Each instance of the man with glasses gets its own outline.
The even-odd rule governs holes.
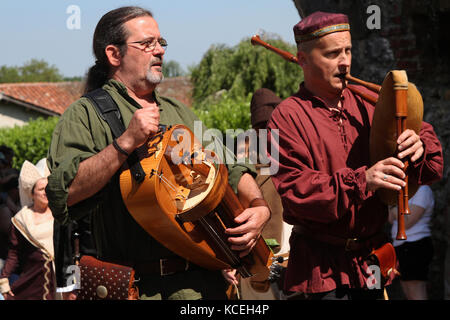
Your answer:
[[[65,228],[73,219],[86,226],[93,236],[81,237],[82,247],[88,247],[91,240],[95,243],[96,255],[99,259],[114,262],[125,262],[136,268],[137,283],[141,299],[225,299],[226,282],[219,271],[209,271],[189,263],[166,248],[154,239],[141,228],[127,211],[121,197],[119,183],[120,169],[132,152],[158,131],[159,124],[169,125],[184,124],[193,131],[196,116],[187,108],[175,100],[160,96],[155,89],[163,79],[162,64],[167,42],[161,35],[157,23],[149,11],[136,7],[124,7],[109,12],[99,21],[94,34],[93,48],[97,63],[88,72],[86,92],[102,87],[118,105],[121,118],[127,130],[117,139],[113,139],[109,126],[96,111],[90,100],[84,97],[72,104],[62,116],[54,132],[49,152],[48,161],[51,171],[47,191],[50,206],[57,222],[56,228]],[[238,228],[227,230],[236,237],[228,239],[235,249],[246,255],[254,245],[270,215],[269,209],[264,206],[257,206],[245,210],[236,220],[243,224]],[[253,167],[244,165],[229,165],[229,181],[245,207],[255,198],[263,198],[252,176],[255,172]],[[64,232],[55,232],[55,253],[64,251],[60,240],[65,237]],[[65,286],[64,280],[58,276],[58,287]],[[58,270],[58,255],[56,261]]]

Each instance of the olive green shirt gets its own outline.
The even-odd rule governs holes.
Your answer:
[[[91,215],[91,226],[98,257],[113,259],[119,261],[129,261],[138,262],[166,258],[175,255],[147,234],[137,223],[128,212],[122,200],[120,190],[119,173],[115,175],[107,185],[96,195],[71,207],[67,207],[68,187],[76,175],[80,163],[99,152],[113,142],[113,137],[108,124],[100,116],[88,98],[83,97],[71,105],[63,114],[54,131],[47,160],[51,173],[48,180],[47,193],[50,207],[55,218],[63,225],[89,214]],[[176,100],[159,96],[156,90],[154,96],[160,110],[160,124],[169,125],[184,124],[194,132],[194,122],[199,120],[191,110]],[[135,111],[141,107],[135,100],[128,95],[126,87],[118,81],[109,80],[103,87],[118,105],[125,127],[127,127]],[[246,172],[256,176],[254,166],[243,164],[228,165],[229,173],[229,182],[236,193],[240,177]],[[207,142],[208,146],[215,145],[223,148],[228,157],[235,156],[216,139],[213,143]]]

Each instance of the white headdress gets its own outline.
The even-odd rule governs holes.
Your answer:
[[[19,177],[19,191],[21,206],[26,206],[30,207],[33,203],[32,196],[32,190],[36,182],[40,179],[45,178],[49,176],[50,172],[47,166],[45,157],[34,166],[30,161],[25,160],[22,166]]]

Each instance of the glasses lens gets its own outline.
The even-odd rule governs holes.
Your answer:
[[[149,40],[143,43],[144,45],[144,51],[146,52],[150,52],[154,50],[156,46],[157,40],[158,39],[152,39],[150,40]]]
[[[163,38],[160,38],[162,39],[158,39],[160,40],[158,41],[161,46],[165,49],[166,49],[168,45],[167,41]]]
[[[133,43],[138,43],[144,45],[144,46],[143,50],[146,52],[153,52],[156,48],[158,42],[164,50],[167,46],[167,42],[165,39],[161,38],[162,39],[153,39],[143,42],[135,42]]]

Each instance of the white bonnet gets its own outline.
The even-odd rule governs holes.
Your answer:
[[[42,158],[44,159],[39,160],[35,167],[30,161],[25,160],[22,166],[19,177],[19,191],[21,206],[31,206],[33,202],[32,197],[32,190],[35,184],[39,179],[48,177],[50,173],[46,163],[46,158]]]

